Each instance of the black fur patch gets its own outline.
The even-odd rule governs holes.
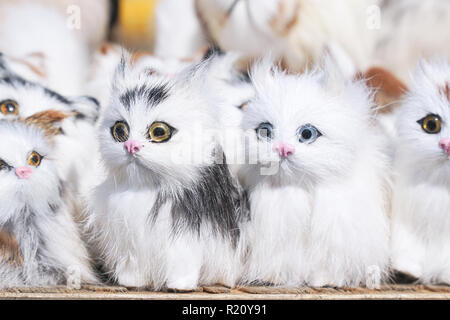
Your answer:
[[[120,101],[128,111],[130,109],[131,105],[136,103],[138,99],[142,99],[151,107],[155,106],[160,103],[164,101],[169,95],[169,90],[167,84],[163,84],[158,86],[152,87],[148,87],[144,85],[137,87],[133,89],[129,90],[120,96]]]
[[[210,223],[215,233],[225,238],[230,238],[233,244],[236,245],[240,235],[239,226],[240,221],[249,217],[248,212],[248,203],[246,194],[238,185],[231,175],[228,166],[225,164],[216,163],[201,169],[201,176],[198,182],[189,188],[185,188],[176,194],[166,194],[160,192],[150,214],[152,221],[154,222],[161,207],[170,199],[172,203],[171,213],[173,222],[172,228],[175,235],[188,230],[199,233],[203,223]]]
[[[5,84],[17,88],[18,86],[25,87],[33,88],[34,87],[38,87],[42,88],[42,89],[46,95],[62,103],[67,105],[71,105],[71,103],[68,99],[54,91],[44,87],[36,83],[28,81],[18,76],[13,75],[10,75],[0,78],[0,84]]]

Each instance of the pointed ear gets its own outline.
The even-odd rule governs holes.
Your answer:
[[[117,90],[125,80],[126,75],[130,72],[131,68],[131,62],[132,58],[130,53],[125,49],[123,49],[120,61],[115,71],[112,84],[113,90]]]
[[[8,67],[8,63],[4,55],[0,52],[0,77],[5,77],[3,76],[11,75],[12,73],[10,69]]]
[[[71,103],[72,111],[75,115],[75,119],[88,121],[94,123],[96,122],[99,116],[100,109],[100,105],[97,99],[89,96],[78,96],[80,97],[70,98]]]
[[[272,56],[269,54],[262,59],[255,61],[250,71],[250,77],[251,81],[257,90],[261,87],[262,88],[273,83],[273,73],[281,72],[279,66],[274,65]]]
[[[321,64],[324,71],[323,84],[330,90],[337,92],[341,92],[347,82],[352,81],[357,73],[357,67],[353,60],[343,48],[337,44],[333,43],[329,43],[325,48],[322,57],[322,62]]]
[[[380,67],[372,67],[364,73],[359,75],[358,77],[364,78],[368,87],[375,90],[375,100],[378,106],[383,106],[390,105],[395,102],[399,101],[404,94],[408,91],[408,87],[390,71]],[[388,107],[384,108],[380,108],[379,111],[387,113],[392,111],[392,108]]]

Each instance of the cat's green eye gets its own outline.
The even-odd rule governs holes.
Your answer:
[[[7,100],[5,101],[0,102],[0,110],[3,115],[18,115],[18,103],[12,100]]]
[[[430,114],[425,117],[419,120],[418,122],[421,126],[424,131],[430,134],[436,134],[440,132],[441,130],[441,119],[439,115],[431,114]]]
[[[168,141],[171,137],[174,131],[174,128],[163,122],[154,122],[150,127],[148,131],[148,138],[153,142],[159,143]]]
[[[43,157],[38,153],[34,151],[29,155],[27,161],[30,166],[38,167],[41,163]]]
[[[111,133],[114,139],[118,142],[125,142],[128,140],[129,134],[129,127],[127,123],[123,121],[117,121],[111,129]]]

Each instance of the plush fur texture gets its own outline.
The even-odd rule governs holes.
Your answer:
[[[80,207],[77,198],[81,192],[93,184],[90,180],[95,169],[98,155],[94,124],[98,115],[99,104],[94,99],[84,96],[69,98],[59,94],[38,84],[30,82],[4,69],[5,76],[0,77],[0,104],[9,101],[15,102],[17,113],[0,113],[0,119],[13,120],[19,118],[25,118],[37,113],[47,110],[59,111],[72,115],[60,123],[60,134],[55,137],[55,161],[59,175],[67,183],[66,187],[74,197],[75,215],[79,215]],[[2,60],[0,55],[0,74]]]
[[[208,105],[201,96],[204,75],[207,70],[207,62],[172,78],[157,76],[149,76],[131,67],[126,56],[122,60],[116,72],[111,103],[106,112],[100,130],[101,151],[106,172],[106,179],[94,190],[89,203],[90,228],[96,250],[100,253],[106,269],[114,280],[121,285],[137,287],[193,289],[200,285],[221,283],[233,286],[239,274],[235,250],[239,237],[238,223],[241,216],[241,191],[232,177],[226,165],[214,159],[222,159],[223,152],[212,134],[217,125]],[[163,122],[173,128],[171,138],[165,142],[156,143],[151,141],[148,132],[154,122]],[[124,121],[128,127],[129,135],[124,142],[118,142],[112,135],[116,121]]]
[[[383,153],[384,139],[376,127],[371,112],[372,96],[362,81],[349,81],[330,58],[325,58],[324,69],[309,71],[301,75],[286,75],[271,65],[268,59],[254,66],[251,76],[257,94],[244,109],[243,128],[248,135],[249,143],[247,149],[249,164],[241,167],[240,176],[248,192],[251,214],[250,221],[242,225],[242,250],[246,264],[243,279],[244,283],[260,282],[295,286],[305,284],[313,286],[356,286],[366,284],[371,270],[378,268],[380,279],[385,276],[388,265],[388,228],[386,190],[388,186],[386,173],[388,160]],[[315,141],[309,143],[300,141],[299,131],[305,125],[314,126],[320,133]],[[257,135],[256,130],[262,123],[271,124],[273,128],[272,138],[268,140]]]
[[[392,253],[393,267],[398,270],[407,273],[425,283],[450,283],[450,157],[444,146],[439,143],[450,138],[450,89],[450,64],[443,62],[435,61],[431,63],[423,61],[415,72],[411,88],[403,102],[397,120],[397,133],[395,167],[395,184],[392,209]],[[440,116],[442,123],[440,132],[433,134],[427,133],[418,122],[429,114]]]
[[[102,107],[106,107],[110,101],[112,87],[112,83],[115,70],[121,59],[122,53],[125,49],[120,45],[112,43],[104,43],[94,52],[93,60],[88,78],[87,87],[87,92],[98,99]],[[135,69],[139,69],[150,75],[162,75],[170,77],[177,73],[191,64],[191,61],[181,60],[174,58],[163,58],[153,55],[148,52],[140,52],[138,51],[133,54],[132,58]]]
[[[421,58],[427,58],[444,57],[450,60],[450,34],[447,32],[440,32],[449,29],[450,25],[450,1],[434,0],[423,1],[419,0],[385,0],[381,8],[382,12],[382,18],[381,29],[377,31],[377,43],[373,63],[382,66],[391,71],[404,82],[409,85],[411,81],[410,73],[416,66]]]
[[[90,268],[87,252],[80,238],[77,227],[72,218],[68,207],[64,183],[58,175],[53,158],[52,150],[42,132],[32,127],[27,127],[24,123],[1,120],[0,125],[0,157],[2,164],[0,171],[0,185],[2,192],[0,199],[0,228],[11,234],[16,238],[22,258],[22,263],[18,266],[4,260],[0,261],[0,288],[14,286],[46,286],[66,283],[66,273],[71,268],[79,271],[80,281],[85,282],[95,283],[96,279]],[[40,164],[36,167],[30,165],[27,160],[32,152],[37,152],[43,157]],[[31,176],[27,178],[19,178],[21,168],[30,171]]]
[[[18,1],[10,2],[0,1],[0,51],[9,56],[14,63],[10,66],[12,70],[29,80],[38,82],[56,91],[66,95],[78,95],[83,94],[85,81],[89,63],[89,54],[87,45],[76,29],[71,29],[67,26],[68,17],[57,9],[46,5],[40,4],[35,1]]]
[[[345,1],[323,0],[240,0],[236,4],[234,0],[196,0],[198,15],[211,41],[224,50],[231,50],[240,52],[252,58],[264,56],[268,51],[273,52],[273,58],[282,60],[283,66],[293,71],[303,71],[307,67],[319,62],[325,46],[330,41],[336,42],[349,52],[359,68],[363,70],[367,67],[370,59],[375,41],[374,31],[369,29],[366,25],[368,18],[367,11],[370,5],[375,5],[380,1],[366,0],[353,0]],[[354,45],[354,40],[358,38],[358,46]]]
[[[160,0],[157,7],[155,24],[156,26],[155,52],[158,56],[170,58],[190,58],[197,54],[197,52],[208,45],[199,21],[196,15],[195,4],[195,0]]]

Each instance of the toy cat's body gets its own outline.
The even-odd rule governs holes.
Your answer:
[[[424,283],[450,283],[450,126],[450,67],[447,63],[437,62],[430,64],[422,62],[414,77],[412,87],[403,101],[396,123],[397,133],[395,165],[395,186],[393,195],[392,214],[392,263],[394,269],[406,273]]]
[[[80,238],[79,232],[69,210],[64,182],[60,179],[52,160],[51,147],[41,131],[20,122],[11,122],[3,120],[0,123],[0,132],[2,136],[0,156],[0,184],[2,191],[0,202],[0,228],[15,237],[20,251],[21,260],[20,264],[12,264],[6,260],[0,260],[0,287],[21,286],[48,286],[60,284],[65,284],[67,272],[72,272],[79,278],[74,281],[95,283],[96,279],[90,268],[87,252]]]
[[[371,103],[369,91],[362,83],[347,81],[329,61],[324,71],[317,71],[298,76],[285,75],[264,62],[253,70],[252,79],[256,89],[256,96],[244,109],[243,127],[250,136],[249,149],[250,164],[241,168],[240,177],[248,192],[251,213],[250,222],[242,224],[244,259],[246,266],[243,278],[244,283],[259,282],[295,286],[306,284],[314,286],[354,286],[365,284],[368,279],[371,268],[377,268],[380,280],[385,274],[388,263],[388,223],[385,197],[387,160],[383,153],[383,139],[374,126],[370,111]]]
[[[239,236],[238,224],[241,214],[241,194],[226,165],[214,161],[223,154],[210,132],[216,127],[216,122],[199,94],[202,82],[197,79],[203,67],[197,67],[191,72],[172,78],[149,76],[136,70],[131,71],[124,57],[114,80],[114,94],[104,118],[100,133],[101,147],[107,178],[95,190],[91,198],[89,208],[90,227],[96,249],[102,256],[106,269],[114,280],[122,285],[134,287],[168,288],[189,290],[203,284],[223,283],[231,286],[235,284],[239,274],[235,249]]]

